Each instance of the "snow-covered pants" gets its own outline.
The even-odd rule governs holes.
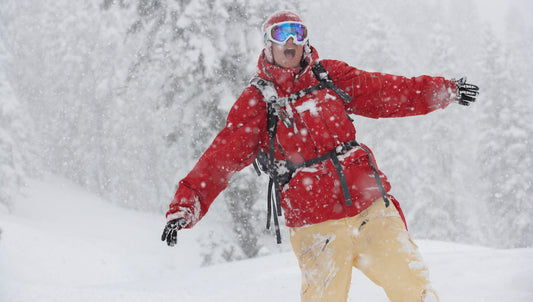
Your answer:
[[[438,301],[437,295],[430,287],[428,277],[428,271],[398,212],[392,204],[387,208],[381,198],[357,216],[328,221],[312,225],[290,229],[292,247],[298,259],[302,275],[301,301],[305,302],[314,301],[326,302],[338,302],[347,300],[352,273],[352,267],[358,268],[371,280],[384,289],[389,299],[394,302],[399,301],[411,302],[418,301]]]

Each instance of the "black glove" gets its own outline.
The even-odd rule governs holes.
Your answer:
[[[469,103],[475,102],[476,98],[479,93],[479,87],[476,85],[466,83],[466,77],[464,77],[456,81],[457,89],[457,93],[455,101],[461,105],[468,106],[471,104]]]
[[[172,247],[173,246],[177,243],[177,232],[181,229],[187,225],[187,221],[183,218],[179,218],[170,221],[167,223],[162,234],[161,239],[163,241],[167,240],[167,245]]]

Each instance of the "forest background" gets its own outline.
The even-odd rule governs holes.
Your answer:
[[[299,12],[309,26],[310,40],[322,58],[340,59],[360,69],[410,76],[425,74],[456,78],[464,76],[482,88],[478,102],[467,108],[455,105],[427,116],[378,120],[356,117],[358,140],[372,147],[382,171],[388,175],[393,187],[392,192],[402,204],[412,234],[418,238],[463,242],[503,248],[533,247],[533,202],[527,198],[533,194],[533,101],[533,46],[532,1],[526,1],[380,1],[344,0],[335,2],[334,8],[328,1],[164,0],[33,1],[29,0],[0,0],[0,211],[8,212],[29,179],[54,174],[70,179],[112,203],[137,210],[161,213],[162,219],[180,179],[185,176],[224,124],[229,109],[254,73],[258,56],[263,46],[260,25],[269,14],[281,7]],[[199,239],[204,247],[204,264],[248,258],[288,249],[287,243],[277,247],[271,233],[264,230],[266,215],[266,178],[256,176],[252,168],[246,168],[233,177],[229,187],[217,200],[203,222],[205,232]]]

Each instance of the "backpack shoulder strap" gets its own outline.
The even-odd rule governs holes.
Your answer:
[[[263,96],[266,103],[275,103],[279,97],[278,96],[277,90],[276,90],[273,82],[263,79],[259,77],[255,76],[250,80],[250,84],[255,87],[260,91]]]
[[[337,87],[332,80],[329,75],[327,71],[324,67],[320,62],[317,62],[313,65],[312,70],[315,76],[319,81],[320,82],[319,86],[323,86],[320,88],[328,88],[332,90],[347,103],[351,102],[351,96],[343,90]]]
[[[274,163],[275,159],[274,155],[275,151],[275,138],[277,130],[278,116],[280,108],[277,102],[279,98],[278,94],[273,83],[255,76],[250,82],[250,84],[258,89],[263,96],[267,106],[267,129],[270,142],[269,143],[269,151],[267,155],[261,149],[254,163],[254,167],[259,176],[260,172],[260,166],[270,177],[268,188],[267,207],[267,229],[270,228],[271,217],[273,217],[277,243],[281,244],[281,236],[278,217],[282,215],[281,210],[280,197],[277,170]],[[271,196],[274,190],[275,196]]]
[[[280,98],[273,82],[260,78],[256,76],[251,79],[250,84],[255,87],[260,91],[263,96],[264,100],[267,104],[267,107],[269,111],[269,116],[272,114],[276,116],[276,125],[277,123],[277,118],[280,118],[284,125],[288,128],[294,127],[294,119],[293,114],[291,108],[288,104],[289,98]],[[296,127],[293,128],[296,135],[298,131]]]
[[[272,141],[275,136],[278,119],[278,115],[276,111],[276,106],[278,103],[279,96],[273,82],[257,77],[253,77],[250,82],[251,85],[255,87],[260,91],[263,96],[264,100],[267,105],[267,111],[268,117],[267,124],[268,134]]]

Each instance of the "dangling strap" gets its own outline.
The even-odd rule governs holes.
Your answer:
[[[276,235],[277,243],[280,244],[281,242],[281,237],[279,224],[278,217],[282,215],[281,210],[280,195],[279,190],[279,185],[277,180],[278,176],[278,172],[276,168],[272,172],[272,176],[269,182],[268,204],[272,203],[272,209],[268,208],[271,213],[273,208],[273,217]],[[269,103],[267,107],[268,113],[268,118],[267,122],[269,141],[269,152],[268,156],[270,167],[274,167],[275,155],[275,138],[277,130],[278,116],[274,112],[273,104]],[[270,220],[270,215],[268,215],[267,229],[269,228]],[[273,188],[275,191],[275,196],[272,196],[272,192]]]
[[[390,203],[388,196],[385,190],[377,169],[372,159],[370,152],[364,147],[360,145],[358,146],[365,151],[367,155],[368,160],[374,173],[374,176],[380,192],[385,203],[386,208],[387,207],[391,204]]]
[[[279,186],[274,184],[274,179],[270,178],[268,186],[267,203],[267,220],[266,229],[270,229],[270,225],[272,217],[273,217],[276,236],[277,242],[279,245],[281,242],[281,236],[279,223],[278,216],[281,216],[281,207],[279,203],[280,198],[279,193]],[[272,193],[276,189],[276,194],[274,197]]]
[[[332,162],[336,170],[340,180],[341,186],[343,193],[347,206],[351,206],[352,202],[347,181],[345,176],[341,165],[336,153],[333,153],[331,157]]]

